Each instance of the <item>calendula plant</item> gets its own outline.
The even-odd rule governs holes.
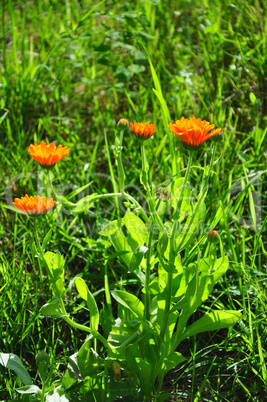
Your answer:
[[[147,211],[132,197],[124,191],[125,176],[122,161],[123,135],[128,126],[126,119],[122,119],[119,123],[115,141],[115,155],[119,181],[119,188],[115,187],[116,192],[108,194],[92,194],[82,199],[76,204],[55,193],[56,199],[75,213],[85,211],[101,198],[124,197],[127,209],[124,215],[112,221],[98,218],[99,234],[105,244],[109,242],[127,268],[128,274],[137,278],[139,292],[134,294],[118,284],[119,288],[110,292],[107,267],[105,263],[104,285],[107,305],[100,314],[96,300],[81,277],[76,277],[74,281],[79,295],[87,304],[89,325],[78,324],[66,311],[64,299],[67,290],[64,283],[64,258],[58,253],[46,251],[51,232],[40,242],[35,222],[35,241],[31,241],[32,250],[46,268],[55,299],[41,307],[42,315],[53,315],[63,319],[75,329],[87,332],[89,335],[79,352],[70,358],[70,364],[63,381],[66,390],[81,380],[85,381],[87,392],[91,392],[100,400],[106,400],[108,394],[103,395],[103,388],[108,391],[109,399],[114,400],[118,392],[122,395],[134,395],[142,400],[164,399],[167,394],[160,394],[165,375],[186,359],[177,349],[183,340],[202,332],[232,327],[240,318],[241,314],[236,311],[206,309],[205,314],[194,322],[189,322],[190,317],[209,296],[214,286],[228,269],[228,259],[224,254],[218,233],[213,230],[209,231],[208,238],[210,242],[209,255],[203,258],[199,256],[192,262],[189,251],[200,245],[207,230],[204,225],[206,210],[205,205],[208,183],[214,161],[216,142],[211,151],[210,163],[205,171],[200,191],[193,191],[190,185],[190,171],[194,154],[210,136],[216,139],[222,129],[212,130],[215,126],[194,117],[189,119],[182,118],[174,124],[169,124],[170,130],[179,137],[188,153],[188,161],[185,177],[173,178],[168,186],[157,189],[149,178],[149,166],[146,158],[145,143],[156,131],[154,124],[142,123],[131,123],[130,127],[140,142],[142,165],[140,180],[146,195]],[[25,196],[22,200],[15,199],[14,206],[26,212],[37,214],[53,207],[54,201],[50,198],[47,202],[43,198]],[[210,228],[216,227],[219,218],[216,214]],[[221,257],[217,258],[216,245],[220,245]],[[165,217],[166,205],[170,214]],[[115,377],[107,375],[113,371]],[[111,295],[116,303],[112,303]],[[105,380],[101,380],[104,374]]]
[[[37,220],[40,213],[53,209],[55,202],[52,197],[27,196],[14,200],[14,207],[24,213],[34,217],[34,235],[29,244],[33,253],[46,269],[54,298],[40,309],[41,315],[53,315],[64,320],[75,329],[88,333],[88,337],[78,353],[70,357],[70,364],[61,384],[66,392],[82,381],[85,395],[93,395],[99,400],[115,400],[117,396],[133,395],[141,400],[164,400],[167,394],[161,394],[163,380],[167,373],[186,360],[177,349],[182,341],[199,333],[232,327],[241,317],[240,312],[229,310],[216,310],[207,307],[202,317],[193,322],[190,318],[211,293],[214,286],[228,269],[228,259],[224,254],[218,233],[212,228],[217,225],[220,215],[215,214],[208,234],[204,224],[206,212],[205,202],[210,174],[213,166],[217,139],[221,137],[221,128],[213,130],[215,126],[194,117],[188,120],[183,117],[174,124],[168,124],[169,130],[179,137],[188,155],[188,161],[184,177],[172,177],[168,185],[157,189],[150,178],[144,143],[157,131],[153,123],[131,123],[130,127],[140,144],[142,165],[140,181],[146,195],[147,210],[143,208],[134,198],[125,191],[125,176],[122,159],[123,137],[128,125],[126,118],[120,120],[115,138],[115,156],[119,181],[117,186],[112,169],[113,184],[115,192],[107,194],[92,194],[74,203],[56,193],[52,183],[53,175],[50,171],[45,180],[53,190],[56,200],[74,213],[86,212],[98,199],[123,197],[126,210],[123,216],[116,202],[118,217],[114,221],[98,218],[100,242],[106,247],[111,244],[127,269],[127,274],[138,280],[137,291],[129,290],[118,283],[117,288],[110,293],[107,263],[104,264],[104,286],[107,305],[100,312],[97,302],[84,280],[80,277],[73,278],[79,296],[87,303],[88,319],[85,324],[77,323],[66,310],[65,303],[66,288],[64,277],[64,259],[62,255],[47,250],[52,230],[40,242]],[[190,173],[195,152],[211,137],[215,140],[211,152],[210,163],[204,172],[201,188],[197,191],[190,186]],[[70,152],[69,148],[42,143],[29,146],[30,155],[39,162],[43,168],[51,167]],[[195,247],[200,248],[204,237],[210,242],[209,255],[202,258],[200,252],[194,260],[190,253]],[[216,245],[220,246],[221,257],[217,258]],[[44,401],[44,392],[39,395]],[[110,168],[111,160],[108,152]]]

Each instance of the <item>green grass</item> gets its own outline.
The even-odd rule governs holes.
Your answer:
[[[182,117],[201,117],[222,128],[225,140],[217,148],[216,155],[219,160],[210,179],[207,228],[219,230],[224,249],[230,260],[230,269],[209,300],[210,305],[243,311],[242,322],[229,331],[203,334],[183,343],[183,352],[190,360],[165,379],[164,389],[172,391],[174,400],[203,401],[262,401],[266,398],[267,384],[266,364],[267,352],[266,313],[267,308],[266,285],[266,153],[266,4],[262,1],[171,1],[163,0],[127,2],[115,1],[5,1],[1,2],[1,30],[0,143],[0,190],[1,204],[10,203],[13,198],[43,192],[42,178],[36,162],[30,158],[27,150],[30,143],[46,140],[69,146],[72,152],[52,170],[57,191],[64,196],[91,181],[90,192],[102,193],[113,191],[108,162],[108,146],[114,170],[114,126],[122,116],[133,122],[149,121],[158,127],[154,138],[146,143],[151,179],[157,186],[170,179],[171,163],[170,156],[175,151],[178,173],[186,167],[187,159],[175,141],[169,141],[158,100],[153,91],[155,86],[148,61],[141,44],[145,45],[160,81],[162,93],[170,112],[172,122]],[[35,356],[40,349],[45,349],[53,360],[53,380],[61,379],[66,369],[69,356],[77,351],[84,341],[61,320],[41,317],[38,310],[52,295],[44,270],[28,248],[33,229],[30,220],[1,207],[0,214],[0,352],[18,354],[37,384]],[[53,227],[49,250],[62,252],[66,260],[66,283],[79,273],[90,286],[92,292],[99,292],[97,300],[104,303],[104,253],[100,242],[92,244],[89,239],[98,241],[97,216],[115,220],[116,210],[112,201],[98,202],[89,212],[76,215],[60,209],[40,219],[39,233],[42,238]],[[124,137],[123,161],[129,193],[143,204],[144,196],[139,185],[141,159],[134,135],[127,131]],[[120,286],[121,280],[135,292],[136,286],[120,259],[112,257],[114,250],[109,247],[107,263],[111,287]],[[14,389],[22,385],[12,372],[0,366],[0,400],[24,400]],[[191,184],[199,189],[203,170],[209,159],[206,144],[202,154],[192,162]],[[86,314],[74,291],[70,288],[67,301],[69,312],[76,308],[75,319],[82,323]],[[184,254],[188,262],[199,253],[204,256],[207,251],[207,244],[204,240]],[[216,228],[209,228],[212,218],[221,205],[221,217]],[[88,188],[71,200],[76,200],[90,193]]]

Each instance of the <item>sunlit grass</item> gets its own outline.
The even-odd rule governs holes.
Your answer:
[[[157,125],[157,132],[146,145],[147,157],[151,162],[150,178],[157,186],[170,180],[172,145],[165,130],[159,102],[152,90],[155,86],[147,59],[140,42],[145,44],[160,81],[162,92],[173,122],[183,116],[189,118],[194,115],[212,122],[223,130],[224,141],[217,149],[216,157],[221,159],[211,174],[208,198],[207,228],[221,205],[221,215],[216,230],[220,233],[224,249],[230,260],[230,269],[209,301],[211,305],[243,310],[242,322],[226,335],[212,333],[213,341],[204,333],[186,342],[187,356],[192,358],[185,368],[179,368],[167,378],[164,388],[173,390],[179,400],[213,400],[224,401],[265,400],[267,381],[263,361],[266,357],[266,242],[263,237],[266,226],[266,87],[264,83],[266,32],[264,17],[267,7],[259,2],[197,2],[193,8],[190,2],[103,2],[90,13],[93,4],[87,1],[2,2],[1,14],[2,84],[0,88],[0,110],[1,157],[0,194],[2,203],[6,204],[15,198],[43,192],[40,167],[28,154],[29,144],[43,140],[71,147],[71,153],[54,168],[54,183],[58,193],[67,197],[70,192],[92,181],[92,185],[69,201],[76,201],[92,192],[100,194],[114,191],[109,169],[108,156],[114,167],[114,126],[123,116],[131,122],[146,121]],[[40,317],[39,309],[51,295],[45,272],[28,248],[30,237],[25,230],[30,224],[27,219],[1,207],[0,216],[0,305],[0,352],[17,354],[25,364],[33,378],[36,374],[35,355],[44,348],[54,361],[54,379],[61,378],[66,369],[69,356],[78,350],[85,339],[78,339],[74,331],[59,320]],[[39,230],[42,237],[53,227],[49,248],[65,255],[68,281],[79,273],[104,302],[103,281],[103,264],[107,260],[111,288],[126,278],[125,267],[111,248],[105,256],[98,234],[96,218],[116,219],[116,205],[107,201],[97,203],[90,212],[77,215],[60,211],[43,218]],[[124,136],[123,161],[129,193],[143,204],[144,195],[138,186],[141,162],[134,134],[129,132]],[[1,367],[0,399],[20,399],[14,388],[21,385],[13,373]],[[202,154],[193,161],[191,181],[198,190],[207,159],[205,146]],[[192,250],[187,250],[185,257],[190,262],[198,253],[207,254],[207,245],[200,243]],[[178,146],[174,151],[179,168],[186,169],[187,159]],[[71,307],[77,299],[74,290],[70,288],[67,301]],[[77,308],[77,319],[82,318],[84,306]],[[134,287],[134,277],[127,277],[128,283]],[[104,130],[108,133],[106,144]]]

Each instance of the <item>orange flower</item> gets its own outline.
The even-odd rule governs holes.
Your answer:
[[[145,123],[141,123],[137,122],[139,123],[130,123],[130,126],[133,131],[137,137],[143,140],[148,139],[155,133],[156,129],[155,125],[153,124]]]
[[[172,132],[178,136],[186,146],[188,148],[193,149],[197,147],[203,143],[208,139],[214,136],[220,132],[221,128],[216,129],[210,132],[215,126],[215,125],[209,123],[208,121],[204,120],[202,121],[199,117],[197,120],[194,116],[188,120],[188,119],[183,117],[175,122],[175,124],[170,123],[168,126],[171,132]]]
[[[19,198],[15,198],[13,205],[25,213],[31,215],[36,214],[40,214],[48,210],[48,209],[52,209],[56,201],[55,202],[51,196],[47,200],[46,197],[34,196],[29,197],[26,193],[25,197]]]
[[[43,140],[40,145],[35,144],[31,144],[28,149],[28,151],[32,157],[34,159],[40,163],[42,167],[50,167],[67,155],[68,155],[71,150],[70,148],[64,147],[60,144],[57,148],[54,143],[50,143],[48,146]]]

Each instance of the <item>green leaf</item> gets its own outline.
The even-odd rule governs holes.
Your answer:
[[[51,238],[52,234],[52,229],[50,229],[46,235],[43,241],[42,248],[43,252],[44,251]]]
[[[47,303],[40,308],[40,314],[42,315],[55,316],[58,318],[62,317],[62,314],[59,307],[58,299],[54,299],[54,300],[48,303]]]
[[[80,213],[85,212],[91,208],[95,201],[95,197],[99,195],[96,193],[92,193],[92,194],[83,198],[76,204],[74,204],[74,208],[72,205],[72,212],[76,213]]]
[[[143,246],[148,243],[149,232],[147,227],[143,221],[136,215],[131,212],[127,211],[124,217],[124,222],[127,229],[131,236],[136,242],[139,246]]]
[[[162,367],[163,374],[164,376],[171,370],[175,368],[181,363],[185,361],[186,361],[186,359],[181,353],[177,352],[173,352],[164,359]]]
[[[56,293],[58,293],[59,292],[61,296],[65,294],[66,292],[64,285],[64,266],[65,262],[63,256],[59,253],[46,252],[44,256],[49,270],[50,272],[50,279],[52,283],[55,287],[57,291]]]
[[[161,90],[159,91],[155,89],[153,89],[153,91],[157,97],[160,103],[162,109],[163,115],[163,119],[165,127],[166,128],[168,127],[168,123],[171,121],[169,111],[166,103],[163,97]],[[151,66],[152,68],[152,63]],[[154,81],[155,83],[155,80]]]
[[[130,73],[134,74],[138,74],[144,71],[145,71],[145,67],[141,65],[135,64],[133,64],[129,66],[128,69],[130,72]]]
[[[57,388],[56,388],[52,391],[54,392],[50,395],[51,394],[46,395],[46,397],[45,402],[68,402],[69,400],[64,394],[62,395],[59,394]]]
[[[117,290],[112,292],[112,295],[116,301],[122,305],[127,308],[136,316],[141,319],[143,319],[144,313],[144,306],[143,304],[136,296],[126,292]]]
[[[148,248],[144,246],[140,246],[136,248],[132,256],[129,266],[129,272],[132,272],[139,268],[139,266],[144,256],[144,255],[148,249]]]
[[[31,385],[32,381],[30,376],[27,371],[24,367],[21,361],[18,356],[12,353],[1,353],[0,351],[0,364],[5,367],[14,371],[15,371],[16,374],[21,380],[25,385]]]
[[[233,310],[215,310],[201,318],[188,327],[181,337],[180,341],[197,334],[202,332],[218,330],[218,329],[231,327],[235,324],[240,320],[242,316],[240,312]]]
[[[34,238],[32,238],[34,237],[30,238],[29,242],[29,246],[31,251],[31,253],[33,257],[38,257],[39,255],[38,251],[37,251]]]
[[[68,194],[68,199],[71,199],[72,198],[84,190],[94,182],[92,181],[83,186],[78,188],[75,190]],[[80,202],[82,201],[81,199]]]
[[[218,282],[221,277],[225,274],[229,266],[229,261],[227,255],[216,260],[212,273],[214,280],[214,284]]]
[[[91,330],[93,333],[98,332],[99,320],[99,311],[95,300],[93,295],[92,295],[83,279],[79,277],[78,276],[75,280],[75,284],[78,292],[81,297],[85,300],[87,301],[87,306],[90,312],[90,326]]]
[[[34,385],[26,385],[26,386],[18,388],[16,388],[16,391],[21,394],[30,394],[41,395],[42,393],[42,391],[38,386]]]
[[[129,345],[126,349],[126,353],[125,358],[128,365],[131,369],[134,375],[137,375],[141,385],[144,394],[150,397],[152,389],[151,389],[154,385],[152,379],[152,369],[151,365],[140,357],[140,353],[137,342],[136,344]]]
[[[80,349],[77,355],[77,360],[79,369],[81,374],[83,378],[96,374],[98,370],[102,369],[104,365],[104,361],[91,347],[92,339],[90,338],[86,340]]]
[[[110,236],[109,237],[111,242],[118,253],[122,253],[120,256],[121,260],[129,267],[132,255],[132,251],[130,247],[124,234],[121,229],[118,229],[115,233]]]
[[[252,92],[250,92],[249,95],[250,100],[252,105],[256,105],[255,104],[257,100],[257,99],[254,93]]]
[[[119,228],[118,225],[117,220],[115,220],[107,223],[107,225],[103,227],[99,233],[100,235],[105,236],[110,236],[116,232]]]
[[[191,244],[193,240],[197,235],[199,231],[202,227],[204,219],[206,215],[206,207],[204,202],[203,201],[199,201],[194,207],[191,214],[188,216],[184,225],[181,233],[177,236],[176,240],[176,244],[179,251],[179,252],[187,247],[190,242]],[[198,203],[200,203],[199,207]]]

